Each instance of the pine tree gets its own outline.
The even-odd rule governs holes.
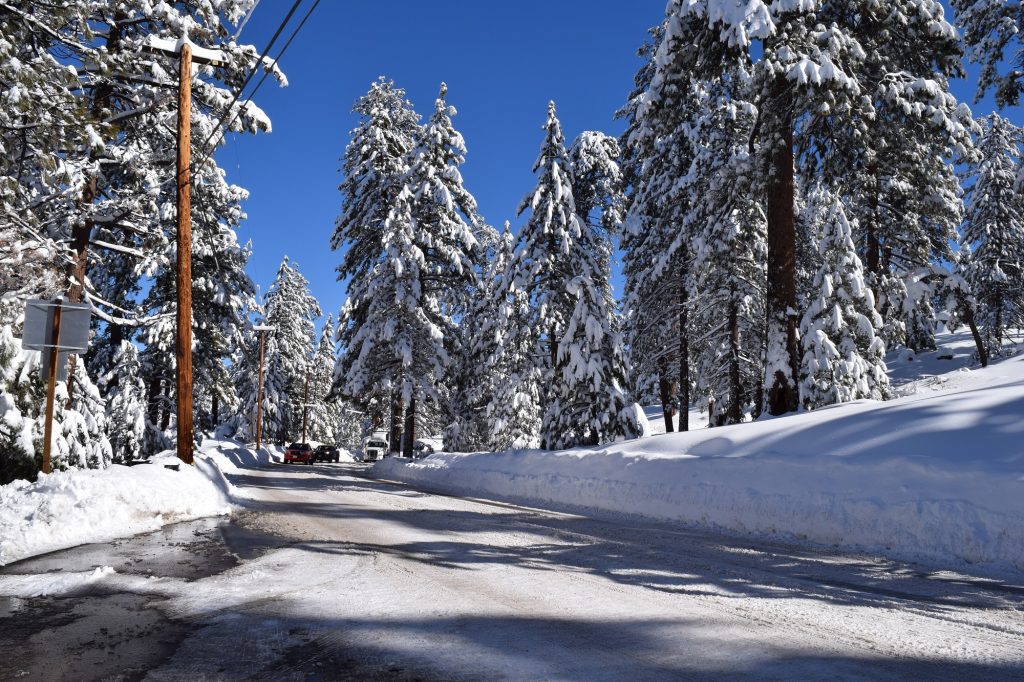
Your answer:
[[[34,479],[40,466],[35,457],[34,421],[30,414],[26,414],[26,394],[29,388],[27,381],[18,381],[23,362],[21,356],[20,343],[13,337],[11,325],[0,325],[0,486],[17,479]]]
[[[537,360],[539,339],[533,327],[533,312],[528,291],[515,286],[511,266],[515,256],[516,241],[507,221],[495,251],[490,276],[493,280],[492,291],[494,310],[488,308],[476,338],[475,354],[485,360],[481,381],[477,384],[481,400],[487,400],[482,417],[486,428],[486,449],[536,448],[540,443],[542,391],[540,366]]]
[[[489,225],[486,232],[480,231],[480,249],[485,255],[476,284],[467,298],[466,311],[461,317],[456,333],[457,347],[452,354],[453,362],[448,377],[450,388],[447,410],[451,419],[444,432],[444,450],[456,452],[491,450],[490,426],[486,413],[487,406],[493,398],[496,384],[502,378],[496,375],[495,355],[504,332],[500,308],[506,294],[502,285],[504,274],[511,257],[514,240],[509,233],[507,221],[504,232],[500,237]]]
[[[639,432],[633,406],[624,393],[624,360],[621,354],[621,340],[608,323],[613,319],[608,306],[600,237],[579,218],[573,194],[573,175],[553,101],[549,104],[544,139],[534,170],[537,174],[537,188],[520,204],[520,213],[530,208],[530,216],[520,235],[520,247],[511,266],[513,288],[526,291],[534,311],[531,325],[534,345],[539,347],[545,333],[548,356],[537,363],[545,390],[543,404],[542,447],[557,448],[634,436]]]
[[[851,225],[840,201],[828,192],[823,192],[812,200],[823,217],[819,243],[820,265],[813,284],[817,293],[800,322],[803,349],[801,399],[804,406],[811,409],[831,404],[864,398],[885,399],[889,397],[888,379],[884,359],[884,343],[877,334],[882,319],[875,309],[873,294],[865,282],[863,267],[854,247]]]
[[[315,337],[315,319],[322,315],[320,305],[310,292],[308,282],[285,256],[265,297],[264,305],[265,315],[261,324],[273,326],[275,330],[267,334],[265,355],[264,400],[263,424],[266,434],[281,441],[299,437],[302,423],[303,399]]]
[[[343,312],[343,328],[339,335],[345,350],[335,374],[342,381],[341,393],[348,396],[387,395],[405,407],[404,453],[411,456],[417,423],[417,401],[428,400],[435,411],[446,402],[440,390],[450,365],[452,347],[456,337],[454,315],[465,310],[467,291],[474,285],[480,248],[475,236],[480,220],[473,197],[464,189],[458,167],[464,162],[465,143],[450,121],[456,110],[446,103],[446,87],[443,83],[433,113],[410,153],[398,193],[384,223],[383,247],[372,272],[349,283],[349,297]]]
[[[1015,180],[1021,164],[1021,145],[1024,140],[1024,131],[996,113],[982,119],[982,131],[977,144],[980,159],[970,166],[966,174],[973,181],[968,190],[969,200],[962,238],[964,256],[960,264],[960,269],[976,300],[976,318],[989,357],[1000,355],[1012,329],[1024,330],[1024,200],[1014,188]]]
[[[760,415],[763,368],[765,301],[765,216],[753,190],[753,168],[747,145],[754,125],[754,109],[729,89],[732,82],[743,82],[743,72],[738,70],[730,78],[704,85],[705,112],[688,126],[690,145],[696,150],[686,182],[692,223],[699,228],[691,241],[695,293],[694,328],[701,330],[692,346],[698,373],[697,389],[708,399],[711,425],[733,424]]]
[[[311,439],[319,442],[332,444],[336,442],[336,431],[339,425],[342,405],[327,400],[332,385],[333,369],[337,359],[333,339],[335,332],[333,316],[328,315],[311,361],[308,417],[309,421],[308,431]]]
[[[345,177],[341,185],[342,206],[331,241],[332,249],[346,249],[338,270],[339,280],[349,280],[348,295],[342,311],[337,337],[342,349],[335,368],[332,395],[350,397],[368,405],[387,406],[390,412],[392,450],[399,450],[398,436],[401,432],[402,406],[396,389],[398,378],[395,366],[383,346],[367,347],[363,358],[351,351],[357,343],[356,334],[367,324],[372,324],[369,308],[376,292],[370,284],[381,270],[386,259],[385,246],[386,221],[398,195],[420,127],[419,118],[408,101],[403,90],[381,77],[355,105],[354,110],[362,118],[345,150],[342,171]],[[366,371],[366,365],[373,365],[376,378],[360,384],[362,393],[354,394],[349,376]],[[352,368],[358,361],[360,369]]]
[[[137,349],[130,341],[124,340],[113,355],[110,370],[99,378],[98,387],[106,399],[106,415],[113,462],[122,463],[142,457],[146,433],[145,385],[140,375],[140,363]]]
[[[884,335],[888,345],[903,344],[915,349],[933,348],[936,314],[914,274],[935,262],[953,262],[950,246],[955,240],[964,209],[952,159],[969,155],[973,123],[969,110],[950,94],[949,78],[962,75],[956,30],[943,19],[943,7],[935,1],[893,0],[884,6],[834,0],[821,9],[822,19],[844,24],[865,53],[855,75],[862,91],[870,98],[870,108],[859,114],[855,123],[837,131],[841,143],[832,145],[818,170],[815,157],[806,157],[804,175],[826,177],[833,188],[851,198],[848,208],[858,230],[854,237],[884,322]],[[831,111],[815,112],[806,128],[836,134]]]
[[[979,98],[990,89],[994,90],[997,103],[1001,106],[1016,105],[1024,88],[1024,71],[1020,68],[1024,62],[1024,54],[1020,42],[1020,32],[1024,24],[1024,7],[1020,3],[997,0],[950,0],[955,11],[971,61],[982,64],[977,96]],[[1000,67],[1011,65],[1010,71],[999,73]],[[1012,47],[1012,57],[1006,54]]]
[[[664,409],[666,430],[674,429],[673,414],[679,408],[679,430],[688,430],[692,388],[698,381],[691,369],[694,351],[691,347],[693,300],[695,289],[692,243],[699,228],[692,218],[691,183],[680,182],[687,178],[697,150],[693,148],[689,127],[703,111],[703,86],[697,77],[693,46],[700,29],[690,18],[681,16],[670,7],[663,25],[652,31],[656,43],[649,49],[650,59],[636,76],[637,87],[625,112],[631,119],[622,144],[626,160],[626,177],[631,185],[622,243],[625,284],[624,310],[628,321],[630,360],[639,379],[638,393],[652,398],[656,390]],[[711,42],[707,47],[724,59],[726,55]]]

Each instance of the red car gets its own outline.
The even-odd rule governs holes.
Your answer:
[[[288,446],[285,451],[284,458],[284,463],[305,463],[312,466],[314,460],[314,451],[308,443],[300,443],[296,442]]]

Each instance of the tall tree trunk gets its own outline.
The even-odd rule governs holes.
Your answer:
[[[160,378],[154,377],[149,380],[147,388],[147,415],[150,424],[156,426],[158,422],[159,414],[160,384]]]
[[[961,318],[968,324],[974,340],[980,363],[982,367],[987,367],[989,362],[989,356],[984,341],[976,324],[973,307],[965,301],[961,303]]]
[[[415,431],[416,399],[414,392],[410,398],[409,405],[405,417],[405,433],[403,455],[408,458],[413,457],[413,447],[416,436]]]
[[[211,429],[216,429],[219,424],[219,397],[215,388],[211,394],[211,418],[212,420]]]
[[[663,408],[663,415],[665,424],[666,432],[670,433],[674,431],[674,411],[671,404],[672,392],[671,381],[667,374],[667,369],[663,366],[659,368],[659,385],[660,397]]]
[[[171,411],[168,407],[170,404],[170,395],[171,393],[169,381],[161,381],[161,397],[159,402],[160,410],[160,429],[165,432],[169,427]]]
[[[70,246],[74,253],[71,269],[71,283],[67,295],[69,302],[78,304],[83,300],[88,263],[88,251],[93,229],[95,224],[90,214],[85,219],[76,223],[72,229]],[[101,83],[94,92],[91,107],[91,116],[94,121],[102,121],[112,106],[111,99],[113,92],[112,87],[106,83]],[[116,10],[114,19],[105,39],[107,52],[118,52],[121,40],[121,30],[118,22],[122,21],[126,18],[123,10]],[[82,189],[81,205],[87,212],[99,196],[98,178],[91,175]],[[78,354],[68,354],[68,373],[66,409],[71,409],[74,395],[74,377]],[[90,152],[90,158],[96,160],[95,152]]]
[[[799,397],[797,378],[799,374],[799,360],[797,330],[795,258],[795,226],[794,203],[795,194],[793,140],[793,96],[790,86],[784,77],[777,77],[772,87],[771,108],[770,142],[773,146],[767,184],[767,362],[767,409],[770,414],[778,415],[797,410]]]
[[[730,336],[730,351],[729,366],[730,388],[730,401],[727,407],[727,416],[729,423],[736,424],[741,421],[741,402],[743,393],[740,376],[740,333],[738,321],[738,307],[735,301],[730,301],[728,321]]]
[[[878,216],[879,194],[878,172],[877,161],[872,159],[867,166],[866,172],[868,176],[868,213],[865,226],[866,238],[866,255],[865,264],[873,289],[876,310],[881,312],[880,282],[881,278],[881,250],[880,237],[878,231],[879,220]]]
[[[401,451],[402,419],[403,408],[402,401],[399,389],[393,389],[391,403],[390,440],[389,444],[391,453],[397,453]]]
[[[690,373],[688,339],[688,290],[686,284],[688,274],[685,264],[682,269],[679,287],[678,333],[679,353],[679,381],[680,385],[679,392],[680,397],[679,416],[679,432],[689,431],[690,384]]]

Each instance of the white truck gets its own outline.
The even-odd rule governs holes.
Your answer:
[[[375,431],[363,440],[362,455],[362,462],[377,461],[384,458],[387,454],[389,450],[386,433],[383,431]]]

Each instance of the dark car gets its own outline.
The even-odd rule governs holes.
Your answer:
[[[339,462],[340,458],[340,454],[338,448],[330,445],[319,445],[314,452],[315,460],[319,462]]]
[[[417,439],[414,443],[412,457],[416,459],[424,458],[435,452],[433,445],[431,443]]]
[[[288,446],[285,451],[284,458],[285,463],[299,462],[311,465],[314,463],[314,452],[311,446],[307,443],[300,443],[296,442]]]

